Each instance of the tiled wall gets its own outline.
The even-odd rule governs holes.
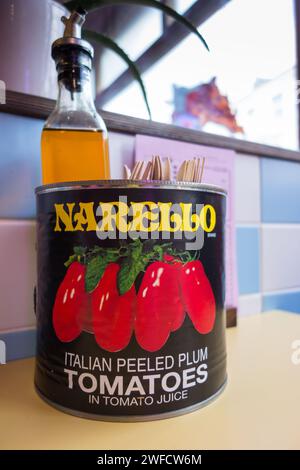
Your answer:
[[[239,315],[253,314],[270,309],[284,309],[300,314],[300,163],[289,162],[242,155],[238,155],[236,162],[236,211],[239,294]],[[43,122],[40,120],[9,115],[0,113],[0,299],[1,303],[0,320],[0,340],[5,341],[7,350],[7,360],[34,355],[35,339],[33,304],[33,287],[35,283],[34,215],[35,207],[33,188],[40,184],[40,160],[39,141]],[[122,176],[121,161],[130,165],[133,158],[134,146],[134,138],[128,135],[110,133],[110,146],[112,162],[112,177],[117,178]]]
[[[272,159],[238,156],[236,164],[236,208],[238,271],[240,297],[239,302],[239,315],[250,314],[272,309],[280,309],[300,313],[300,163]]]

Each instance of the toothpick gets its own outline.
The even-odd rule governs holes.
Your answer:
[[[179,169],[177,173],[177,181],[184,181],[183,176],[184,178],[186,164],[186,160],[184,160]]]
[[[152,165],[151,161],[148,161],[146,166],[146,170],[145,168],[142,179],[144,180],[148,180],[150,178],[152,169]]]
[[[149,177],[151,181],[152,180],[154,179],[154,162],[155,158],[156,157],[152,156],[151,165],[151,173]]]
[[[197,158],[196,168],[195,173],[194,180],[195,182],[199,182],[200,175],[201,159],[199,158]]]
[[[161,156],[157,156],[158,167],[159,171],[159,180],[163,180],[163,166],[162,161],[160,157]]]
[[[204,170],[205,161],[205,157],[202,158],[202,163],[200,176],[199,180],[200,184],[202,182],[202,178]]]
[[[169,157],[167,157],[166,161],[165,159],[163,174],[163,179],[166,180],[171,180],[171,162]]]
[[[130,179],[131,175],[131,171],[127,165],[124,165],[124,178],[128,180]]]
[[[143,176],[144,173],[145,161],[142,161],[138,171],[137,177],[135,177],[139,180],[141,180]]]

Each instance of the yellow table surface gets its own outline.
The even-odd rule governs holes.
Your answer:
[[[270,312],[241,319],[237,328],[227,329],[228,363],[229,381],[224,393],[210,405],[195,412],[182,416],[159,421],[135,423],[112,423],[88,420],[71,416],[58,411],[45,403],[36,395],[33,386],[34,359],[16,361],[0,367],[0,449],[265,449],[300,449],[300,365],[294,365],[291,360],[293,340],[300,339],[300,315],[278,312]]]

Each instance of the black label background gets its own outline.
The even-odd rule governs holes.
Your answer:
[[[38,259],[37,320],[37,354],[35,380],[37,388],[46,398],[59,405],[81,412],[113,416],[159,414],[176,410],[200,403],[215,394],[226,380],[225,317],[224,306],[225,289],[224,268],[224,241],[225,197],[220,194],[188,190],[139,188],[103,189],[98,188],[42,193],[37,196],[37,214],[38,222],[37,237]],[[119,242],[110,240],[100,241],[94,232],[54,232],[56,218],[54,203],[90,202],[95,200],[95,207],[101,202],[117,201],[119,195],[127,195],[129,203],[143,201],[203,204],[211,204],[216,209],[216,238],[205,237],[205,242],[200,257],[214,293],[217,307],[215,326],[212,332],[206,335],[199,334],[194,328],[188,316],[180,329],[172,333],[163,348],[152,354],[140,348],[133,335],[128,347],[117,353],[110,353],[103,350],[98,346],[92,334],[83,332],[77,339],[70,343],[62,343],[57,339],[52,324],[52,310],[57,289],[66,272],[64,263],[73,252],[73,247],[80,245],[90,247],[100,244],[104,246],[116,246]],[[177,354],[208,347],[208,378],[206,382],[188,389],[188,399],[159,405],[155,403],[149,406],[105,406],[101,400],[99,405],[89,403],[87,394],[81,391],[77,385],[73,390],[68,389],[67,375],[63,372],[65,352],[94,357],[121,357],[128,358],[135,357],[152,358],[156,356],[174,356],[176,361]],[[128,384],[132,375],[137,375],[141,378],[145,373],[129,373],[123,380]],[[173,240],[174,246],[178,249],[184,249],[183,242]],[[158,401],[163,391],[157,386],[155,396]],[[116,374],[104,372],[112,381]],[[166,373],[171,371],[180,372],[179,368],[175,367]],[[93,371],[96,378],[101,372]],[[135,391],[131,396],[139,396]],[[136,286],[140,283],[138,279]]]

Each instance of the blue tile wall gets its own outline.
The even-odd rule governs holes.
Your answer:
[[[43,121],[38,119],[11,115],[4,113],[0,113],[0,218],[31,218],[35,216],[35,200],[33,188],[39,185],[41,180],[40,171],[40,138],[43,125]]]
[[[259,227],[237,227],[237,250],[238,272],[239,294],[247,294],[259,292],[260,288],[260,244]]]
[[[278,309],[279,310],[284,310],[300,314],[300,289],[299,291],[284,293],[277,293],[265,295],[263,297],[263,311]]]
[[[275,159],[271,159],[261,158],[261,188],[262,222],[273,223],[300,223],[300,164],[296,162],[292,162]]]
[[[27,330],[17,331],[2,333],[0,331],[0,341],[4,342],[6,346],[6,362],[23,358],[35,356],[36,344],[36,329],[29,329]]]

